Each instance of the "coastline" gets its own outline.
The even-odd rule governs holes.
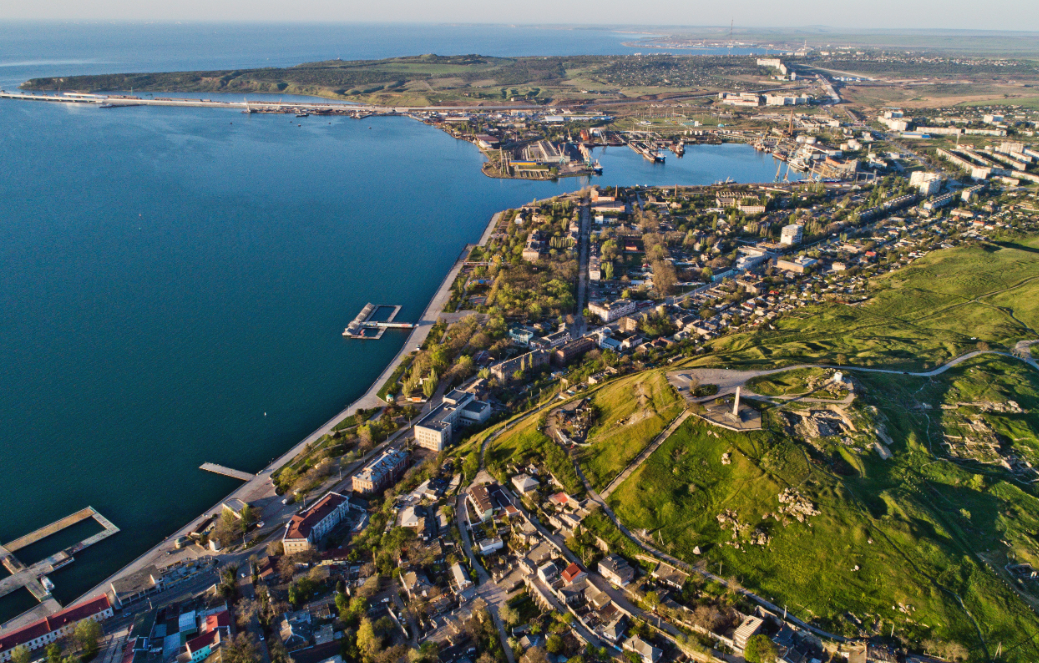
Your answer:
[[[276,497],[270,477],[276,471],[290,462],[310,444],[328,434],[341,422],[359,410],[387,405],[377,394],[406,356],[421,347],[450,297],[452,287],[472,246],[485,246],[497,226],[503,211],[494,213],[476,245],[468,243],[447,273],[400,350],[361,396],[255,474],[254,478],[246,482],[95,586],[63,607],[74,606],[106,592],[112,582],[163,560],[167,551],[173,549],[173,542],[179,537],[187,535],[204,519],[220,511],[224,503],[234,497],[250,503]],[[23,626],[47,615],[44,604],[40,604],[0,625],[0,633]],[[380,451],[394,436],[375,448],[357,463],[363,464],[371,455]]]

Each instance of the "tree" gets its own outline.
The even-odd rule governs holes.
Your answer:
[[[242,508],[241,513],[240,526],[243,533],[247,532],[249,527],[256,521],[256,516],[251,506],[247,504]]]
[[[367,663],[372,663],[378,654],[382,644],[381,639],[376,633],[373,625],[370,619],[364,617],[361,622],[356,635],[357,647],[363,659]]]
[[[11,659],[12,663],[30,663],[32,656],[30,650],[24,645],[19,645],[11,652]]]
[[[243,632],[238,634],[235,638],[226,648],[223,658],[224,663],[258,663],[261,659],[259,646],[252,634]]]
[[[556,634],[551,634],[546,641],[546,647],[548,652],[552,654],[558,654],[562,652],[564,648],[564,643],[561,637]]]
[[[62,646],[57,643],[52,643],[46,647],[46,657],[47,663],[61,663],[63,650],[62,652]]]
[[[519,620],[519,614],[514,608],[506,604],[499,609],[499,616],[504,622],[510,626],[513,626],[517,624]]]
[[[469,355],[462,355],[457,359],[455,366],[455,370],[460,377],[465,378],[471,375],[474,369],[474,359]]]
[[[842,366],[847,362],[847,358],[845,354],[839,354],[836,356],[836,360],[838,364],[838,366]]]
[[[235,608],[236,616],[236,622],[240,628],[244,629],[258,613],[259,609],[259,604],[254,599],[244,599],[239,602]]]
[[[100,624],[92,619],[84,619],[77,624],[74,631],[74,637],[76,642],[85,653],[87,658],[91,658],[96,655],[99,649],[100,640],[103,634],[102,628]]]
[[[218,592],[224,597],[229,599],[235,597],[238,591],[237,582],[238,565],[230,565],[221,570],[220,580],[218,587]]]
[[[545,650],[539,647],[532,647],[523,654],[520,660],[520,663],[549,663]]]
[[[432,398],[436,391],[438,383],[438,377],[436,371],[431,371],[430,376],[424,381],[422,385],[423,394],[428,398]]]
[[[748,639],[746,647],[744,651],[744,657],[748,663],[773,663],[777,660],[778,654],[778,650],[774,643],[766,636],[762,634],[757,634]]]
[[[660,599],[659,594],[655,591],[649,591],[645,596],[645,602],[652,610],[656,610],[660,603]],[[669,503],[664,506],[671,506],[671,504]]]
[[[372,575],[366,579],[363,585],[357,590],[357,596],[367,599],[371,597],[378,592],[380,585],[380,580],[378,575]]]

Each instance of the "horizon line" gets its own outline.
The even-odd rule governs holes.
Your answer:
[[[135,18],[26,18],[0,17],[0,24],[31,23],[70,24],[180,25],[281,25],[334,27],[339,26],[421,26],[436,27],[459,26],[485,26],[552,29],[628,31],[651,30],[655,33],[668,32],[672,34],[685,30],[729,30],[731,26],[722,24],[686,25],[670,25],[626,23],[558,23],[510,21],[499,22],[487,21],[464,22],[456,21],[360,21],[304,19],[209,19]],[[845,27],[833,25],[808,24],[783,26],[744,26],[733,28],[733,34],[782,34],[792,31],[810,31],[801,37],[824,36],[826,31],[834,31],[833,36],[885,33],[896,35],[910,35],[916,33],[965,33],[969,34],[1039,36],[1039,30],[960,28],[888,27]]]

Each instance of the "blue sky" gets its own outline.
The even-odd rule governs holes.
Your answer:
[[[1039,31],[1039,4],[1034,0],[872,0],[868,2],[845,0],[796,0],[790,3],[773,0],[731,0],[727,2],[695,0],[322,0],[82,0],[13,0],[0,3],[0,19],[85,19],[122,20],[395,22],[617,24],[691,26],[728,25],[731,20],[742,27],[792,27],[813,25],[840,28],[924,28]]]

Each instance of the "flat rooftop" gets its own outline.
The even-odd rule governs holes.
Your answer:
[[[418,421],[415,425],[436,430],[444,430],[451,424],[443,420],[455,410],[446,404],[442,403],[428,413]]]

